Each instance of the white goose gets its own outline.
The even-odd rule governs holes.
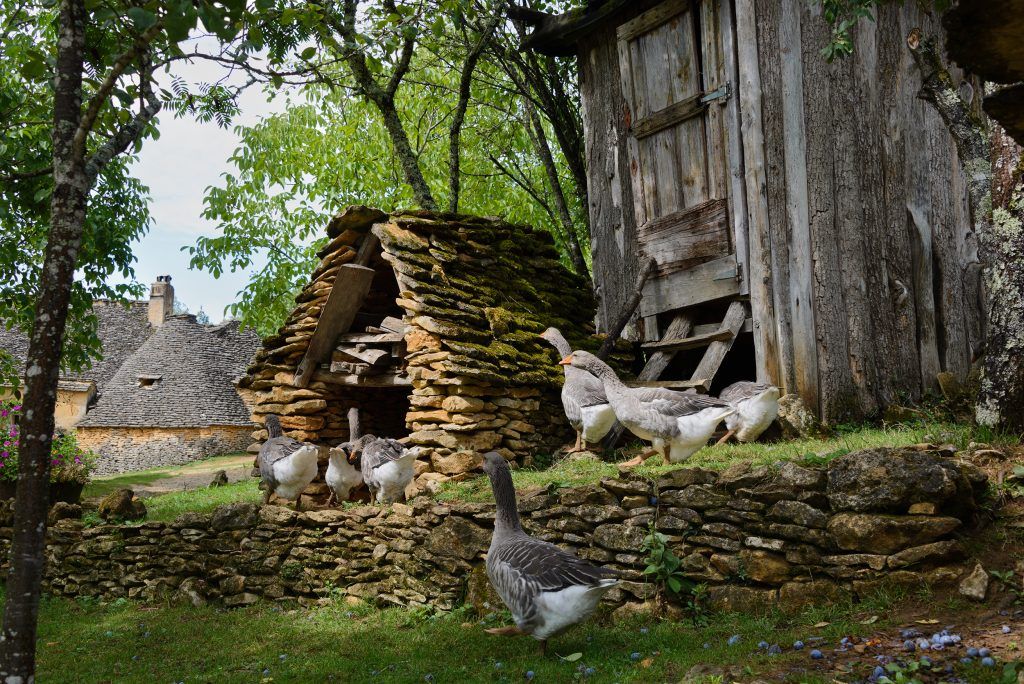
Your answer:
[[[615,414],[605,395],[603,383],[589,372],[566,364],[564,368],[564,381],[561,394],[564,411],[569,422],[576,432],[576,443],[567,453],[575,453],[587,450],[587,444],[596,444],[604,438],[616,422]],[[562,358],[569,355],[572,351],[568,342],[557,328],[551,327],[539,336],[557,349]]]
[[[363,480],[370,491],[371,499],[380,504],[393,503],[404,498],[405,490],[412,480],[415,474],[414,462],[423,449],[419,447],[408,449],[398,440],[365,435],[351,439],[352,435],[359,435],[358,414],[352,423],[353,414],[350,410],[350,440],[339,446],[347,455],[351,464],[358,460]]]
[[[329,462],[325,477],[325,481],[332,491],[327,504],[330,505],[334,501],[339,503],[350,499],[353,491],[363,484],[363,477],[360,469],[350,462],[348,453],[342,445],[329,451]],[[352,407],[348,411],[349,431],[349,443],[354,441],[360,436],[358,408]]]
[[[780,391],[778,387],[772,385],[747,381],[740,381],[727,386],[720,394],[720,399],[729,402],[737,411],[726,418],[727,433],[717,443],[722,444],[735,434],[737,440],[741,442],[753,442],[768,428],[778,415]]]
[[[259,450],[258,461],[261,479],[265,486],[263,505],[269,503],[270,497],[275,494],[285,499],[294,499],[296,511],[302,507],[300,501],[303,490],[313,481],[317,474],[318,449],[313,445],[300,442],[283,434],[278,417],[274,415],[266,415],[265,422],[269,437]]]
[[[489,633],[500,635],[528,634],[541,642],[542,652],[546,652],[547,639],[586,619],[594,610],[604,594],[619,582],[614,571],[596,566],[550,543],[538,540],[526,534],[521,525],[517,509],[516,496],[509,468],[504,458],[495,451],[485,454],[483,469],[490,479],[497,507],[494,531],[486,560],[486,569],[491,583],[512,614],[516,626],[485,630]]]
[[[690,457],[706,444],[721,421],[736,410],[720,399],[694,393],[682,393],[664,389],[628,388],[608,365],[592,354],[584,351],[574,351],[560,362],[585,370],[602,380],[606,395],[619,421],[636,436],[652,443],[652,449],[621,465],[626,466],[636,465],[657,452],[668,462],[680,462]]]

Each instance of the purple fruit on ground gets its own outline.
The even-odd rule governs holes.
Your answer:
[[[991,651],[988,647],[983,647],[978,650],[978,655],[982,657],[982,658],[987,657],[991,655]]]
[[[810,650],[810,658],[817,660],[821,659],[824,657],[821,651],[817,649]]]
[[[983,657],[980,662],[982,666],[987,667],[995,667],[995,660],[990,657]]]

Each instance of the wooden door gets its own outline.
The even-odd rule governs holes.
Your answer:
[[[645,316],[735,294],[738,290],[735,249],[730,228],[724,104],[731,93],[722,52],[718,7],[723,0],[669,0],[617,27],[620,72],[629,131],[627,142],[639,245],[644,253],[656,260],[657,270],[646,286],[640,312]]]

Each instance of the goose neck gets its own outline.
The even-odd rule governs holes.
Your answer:
[[[521,524],[517,508],[516,495],[510,472],[507,467],[494,469],[489,475],[496,504],[496,511],[495,528],[497,533],[506,533],[521,530]]]

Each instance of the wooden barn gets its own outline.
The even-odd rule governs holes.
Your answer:
[[[916,98],[921,79],[904,40],[913,27],[941,39],[939,21],[912,3],[882,3],[875,22],[863,21],[853,30],[854,55],[829,64],[821,53],[831,34],[818,3],[794,0],[590,0],[584,8],[556,16],[516,7],[510,14],[534,26],[525,47],[548,55],[577,55],[586,143],[594,278],[598,295],[598,332],[608,330],[626,307],[651,258],[656,266],[644,285],[635,335],[651,355],[643,379],[673,378],[676,385],[716,389],[736,379],[757,377],[796,393],[829,422],[868,415],[889,404],[917,398],[937,387],[937,377],[963,380],[979,350],[983,313],[975,239],[971,232],[966,188],[952,139],[930,104]]]

